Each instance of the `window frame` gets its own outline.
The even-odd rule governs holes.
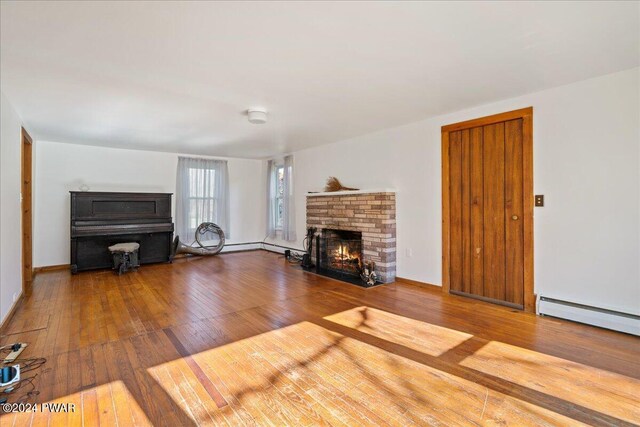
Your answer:
[[[280,233],[283,229],[284,223],[283,219],[284,217],[284,164],[275,164],[274,167],[275,193],[273,197],[273,202],[275,206],[275,230]],[[282,180],[280,180],[280,174],[282,174]],[[280,206],[282,209],[281,211]]]
[[[192,201],[195,201],[195,206],[197,210],[200,200],[203,204],[209,201],[213,202],[210,211],[214,217],[209,219],[209,222],[213,222],[216,223],[217,218],[215,218],[218,199],[215,194],[215,189],[216,169],[205,167],[188,167],[189,177],[188,193],[186,196],[188,203],[188,209],[187,216],[189,223],[189,230],[196,230],[200,224],[195,224],[195,227],[192,227]],[[209,173],[213,176],[210,177],[210,196],[198,196],[197,193],[197,176],[193,178],[191,170],[195,175],[203,171],[202,173]],[[196,194],[195,197],[191,194]],[[193,186],[195,183],[195,189]]]

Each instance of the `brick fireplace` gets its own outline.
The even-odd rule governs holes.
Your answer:
[[[362,262],[374,261],[376,265],[376,271],[382,283],[389,283],[395,281],[396,271],[396,199],[395,192],[386,190],[378,191],[347,191],[320,193],[308,193],[307,198],[307,227],[314,227],[318,229],[317,236],[323,236],[323,230],[340,230],[358,232],[362,234]]]

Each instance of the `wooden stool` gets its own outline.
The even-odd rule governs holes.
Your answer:
[[[140,244],[132,241],[128,243],[120,243],[113,245],[108,248],[112,255],[113,259],[113,269],[120,275],[125,272],[131,270],[136,270],[139,265],[138,252]]]

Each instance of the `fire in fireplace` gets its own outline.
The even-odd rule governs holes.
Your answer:
[[[363,285],[361,274],[363,270],[362,251],[362,233],[357,231],[336,230],[330,229],[323,229],[321,234],[316,241],[316,268],[318,273],[331,277],[359,285]]]

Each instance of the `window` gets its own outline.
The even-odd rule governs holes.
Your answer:
[[[284,157],[284,163],[268,160],[267,165],[267,236],[273,238],[278,237],[288,241],[296,241],[295,218],[295,206],[293,186],[293,156],[289,155]]]
[[[203,222],[217,222],[214,213],[216,212],[215,181],[215,169],[188,168],[188,175],[189,183],[188,196],[189,210],[188,214],[189,222],[189,228],[194,230]]]
[[[283,226],[284,204],[284,166],[278,164],[275,169],[276,193],[276,230],[282,230]]]
[[[223,160],[196,158],[179,157],[178,162],[176,188],[176,234],[180,236],[182,241],[186,243],[193,241],[195,231],[199,225],[205,222],[212,222],[221,227],[228,239],[229,237],[229,183],[227,162]]]

